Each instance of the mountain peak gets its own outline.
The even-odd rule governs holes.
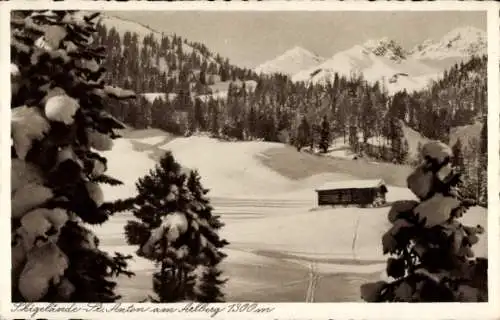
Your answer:
[[[377,40],[369,40],[364,43],[363,47],[369,50],[376,55],[385,57],[395,61],[400,61],[406,59],[407,53],[405,49],[401,45],[395,41],[386,37],[384,37]]]
[[[288,53],[292,53],[309,54],[314,55],[313,53],[300,46],[297,45],[286,51],[285,50],[285,54]]]
[[[299,46],[295,46],[293,47],[274,59],[266,62],[260,65],[253,70],[258,73],[279,73],[283,74],[292,75],[302,70],[315,66],[324,61],[324,58],[321,57]]]
[[[487,48],[487,35],[484,30],[470,26],[466,26],[462,27],[456,28],[446,33],[439,41],[426,40],[425,42],[414,47],[411,53],[414,58],[421,59],[434,59],[459,58],[482,54],[486,52]]]
[[[482,38],[486,37],[487,33],[483,30],[479,28],[471,26],[465,26],[463,27],[459,27],[452,30],[446,34],[443,38],[464,38],[469,39]]]
[[[471,26],[465,26],[467,27],[462,27],[454,29],[449,32],[443,37],[441,41],[450,42],[448,43],[466,42],[470,43],[480,41],[486,42],[487,35],[485,31]]]

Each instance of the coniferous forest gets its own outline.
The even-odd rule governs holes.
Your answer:
[[[114,84],[139,93],[137,99],[123,103],[110,105],[108,111],[122,121],[136,128],[157,128],[179,135],[185,136],[202,132],[217,138],[232,140],[260,140],[290,144],[300,150],[304,149],[325,153],[339,138],[348,143],[356,154],[381,161],[412,165],[421,160],[410,152],[405,130],[415,130],[425,138],[450,143],[451,129],[479,123],[483,126],[480,136],[453,139],[456,165],[464,169],[464,192],[486,205],[487,132],[486,125],[487,105],[487,56],[475,57],[455,65],[445,71],[440,79],[430,84],[426,89],[416,92],[401,91],[391,96],[380,82],[370,84],[360,76],[345,77],[337,75],[329,83],[310,85],[303,82],[294,83],[285,74],[258,75],[251,70],[231,65],[229,60],[211,52],[205,45],[188,41],[177,35],[170,36],[153,33],[142,38],[138,34],[130,32],[119,34],[117,30],[100,24],[97,31],[97,44],[107,46],[106,66],[109,71],[107,80]]]

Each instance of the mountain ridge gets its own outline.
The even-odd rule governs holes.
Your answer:
[[[470,26],[462,26],[454,29],[448,32],[437,41],[435,41],[428,39],[421,44],[414,47],[411,51],[410,56],[416,59],[437,59],[439,60],[451,57],[466,58],[475,55],[485,54],[487,50],[487,34],[484,30]]]
[[[385,37],[369,40],[362,44],[358,44],[348,49],[338,52],[331,57],[316,65],[299,71],[291,76],[294,82],[322,83],[333,80],[335,73],[347,76],[361,75],[369,82],[383,82],[391,94],[402,90],[415,91],[423,89],[432,81],[439,79],[445,69],[456,63],[463,61],[475,55],[486,54],[486,32],[478,28],[467,26],[452,29],[438,40],[434,41],[429,39],[409,50],[405,49],[396,41]]]

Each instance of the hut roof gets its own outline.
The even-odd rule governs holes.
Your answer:
[[[369,179],[367,180],[356,180],[336,181],[328,182],[321,186],[315,189],[318,191],[333,190],[346,189],[366,189],[377,188],[383,186],[385,186],[385,182],[381,179]]]

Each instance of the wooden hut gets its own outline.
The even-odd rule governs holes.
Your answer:
[[[384,181],[381,179],[376,179],[372,180],[354,180],[330,182],[316,189],[318,196],[318,206],[331,205],[347,205],[372,206],[376,207],[386,203],[386,198],[387,188]]]

